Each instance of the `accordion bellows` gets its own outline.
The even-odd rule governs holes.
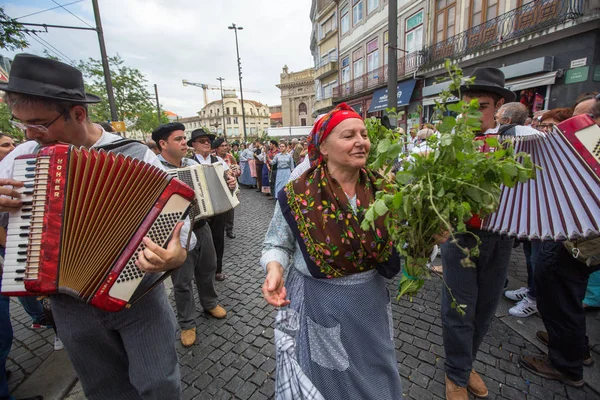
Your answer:
[[[484,221],[483,229],[524,239],[559,240],[572,240],[592,238],[600,235],[600,183],[598,159],[600,155],[600,130],[589,117],[582,115],[568,120],[558,126],[558,128],[547,134],[514,138],[515,152],[524,152],[530,154],[533,163],[541,167],[536,175],[536,179],[517,184],[514,188],[503,187],[500,198],[498,210]]]
[[[31,197],[22,210],[31,214],[29,227],[23,221],[23,215],[10,217],[9,223],[6,266],[2,284],[2,292],[10,291],[11,283],[5,275],[12,273],[16,278],[12,286],[22,283],[27,292],[39,294],[65,293],[103,309],[115,311],[126,305],[145,275],[135,265],[138,253],[144,249],[142,238],[148,236],[159,245],[165,245],[175,226],[186,214],[193,196],[192,190],[153,165],[121,155],[100,151],[79,149],[63,145],[42,149],[39,155],[16,160],[15,179],[27,181],[24,194]]]

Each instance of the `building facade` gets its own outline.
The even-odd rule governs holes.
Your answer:
[[[333,0],[313,0],[311,10],[311,17],[312,25],[310,49],[314,60],[315,88],[315,102],[312,112],[315,117],[330,110],[333,105],[333,88],[338,85],[338,25],[337,2]]]
[[[312,115],[315,99],[315,87],[314,68],[310,68],[296,72],[290,72],[286,64],[283,69],[280,75],[280,84],[276,85],[281,91],[282,111],[282,122],[283,126],[309,126],[313,124],[314,120]]]
[[[186,137],[190,138],[191,136],[191,132],[195,130],[196,129],[204,127],[201,123],[201,118],[197,115],[195,116],[180,118],[176,121],[183,124],[185,128]]]
[[[533,112],[538,110],[572,106],[577,96],[583,92],[600,89],[600,8],[598,0],[398,0],[398,43],[397,48],[398,76],[398,110],[404,111],[397,124],[406,129],[432,120],[435,101],[447,86],[438,80],[445,76],[444,63],[447,58],[458,64],[468,76],[476,67],[493,66],[503,69],[507,80],[507,87],[517,93],[518,99]],[[337,37],[337,85],[332,88],[332,104],[346,102],[365,117],[382,115],[387,106],[388,0],[339,0],[332,6],[328,0],[313,0],[311,49],[317,70],[323,66],[321,59],[331,46],[321,32],[327,32],[329,25],[325,24],[330,14],[337,13]],[[318,90],[327,80],[317,72],[315,84],[318,102],[324,97]]]
[[[466,75],[477,67],[492,66],[502,69],[506,78],[506,86],[518,95],[516,100],[526,105],[530,112],[572,106],[577,98],[582,93],[600,89],[600,2],[592,0],[550,0],[529,2],[520,0],[504,2],[489,0],[455,0],[443,2],[438,0],[435,14],[429,24],[429,45],[423,49],[418,72],[426,78],[423,93],[424,119],[433,119],[433,103],[447,84],[439,83],[439,78],[444,76],[443,62],[448,55],[463,68]]]
[[[214,101],[209,103],[198,112],[200,125],[218,136],[226,135],[227,139],[243,139],[244,134],[241,102],[234,91],[224,91],[223,102],[220,100]],[[244,103],[246,126],[246,133],[248,138],[253,137],[262,136],[266,129],[270,127],[270,114],[268,106],[256,101],[244,99]]]
[[[339,71],[338,76],[339,85],[332,90],[334,104],[345,101],[364,117],[373,116],[382,117],[387,107],[387,85],[389,41],[388,22],[388,0],[348,0],[338,2]],[[398,126],[408,129],[419,120],[420,91],[423,84],[421,79],[416,79],[415,72],[418,66],[419,53],[424,44],[424,21],[428,12],[428,2],[421,0],[398,0],[397,16],[398,20],[398,42],[396,51],[398,76],[398,102],[396,108],[399,112]]]

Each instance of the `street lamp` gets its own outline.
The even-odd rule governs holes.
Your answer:
[[[235,23],[231,23],[233,24],[227,28],[231,30],[234,30],[235,34],[236,46],[237,59],[238,67],[238,71],[240,87],[241,106],[242,110],[242,118],[243,126],[244,142],[247,142],[246,126],[245,121],[245,112],[243,94],[242,83],[241,60],[239,54],[238,36],[237,35],[238,30],[243,30],[243,27],[239,26],[237,27]]]
[[[225,79],[221,77],[215,78],[220,81],[220,87],[222,104],[222,108],[223,126],[223,136],[226,141],[227,139],[226,129],[225,118],[225,112],[224,101],[223,90],[222,81]]]

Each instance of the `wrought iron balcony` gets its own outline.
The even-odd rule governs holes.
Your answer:
[[[329,56],[329,55],[325,58],[323,58],[315,68],[315,79],[322,79],[337,72],[338,66],[338,60],[337,56]]]
[[[429,67],[442,63],[444,59],[449,58],[456,59],[506,42],[559,24],[583,15],[583,5],[585,0],[536,0],[512,10],[486,22],[471,28],[454,36],[426,48],[422,52],[422,67]]]
[[[388,80],[387,64],[376,69],[347,82],[339,84],[337,87],[333,88],[333,96],[335,100],[339,100],[343,98],[355,95],[375,88],[384,86]],[[415,71],[420,67],[421,52],[412,52],[403,57],[398,58],[398,77],[402,77]]]

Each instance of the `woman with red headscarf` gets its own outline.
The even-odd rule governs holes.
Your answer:
[[[371,145],[363,119],[347,104],[341,104],[316,122],[308,139],[310,167],[296,179],[290,182],[277,194],[278,203],[264,242],[261,263],[267,274],[262,290],[266,301],[277,307],[290,306],[281,310],[277,318],[278,325],[287,318],[286,330],[295,341],[297,361],[302,371],[325,399],[400,399],[402,394],[393,338],[394,334],[390,299],[384,277],[391,278],[400,271],[400,259],[388,237],[383,218],[376,220],[372,229],[364,230],[360,226],[367,208],[374,200],[378,176],[365,167]],[[293,398],[291,386],[279,372],[286,366],[277,361],[276,398]],[[290,321],[297,321],[297,326],[290,327]],[[284,270],[289,270],[284,284]]]

